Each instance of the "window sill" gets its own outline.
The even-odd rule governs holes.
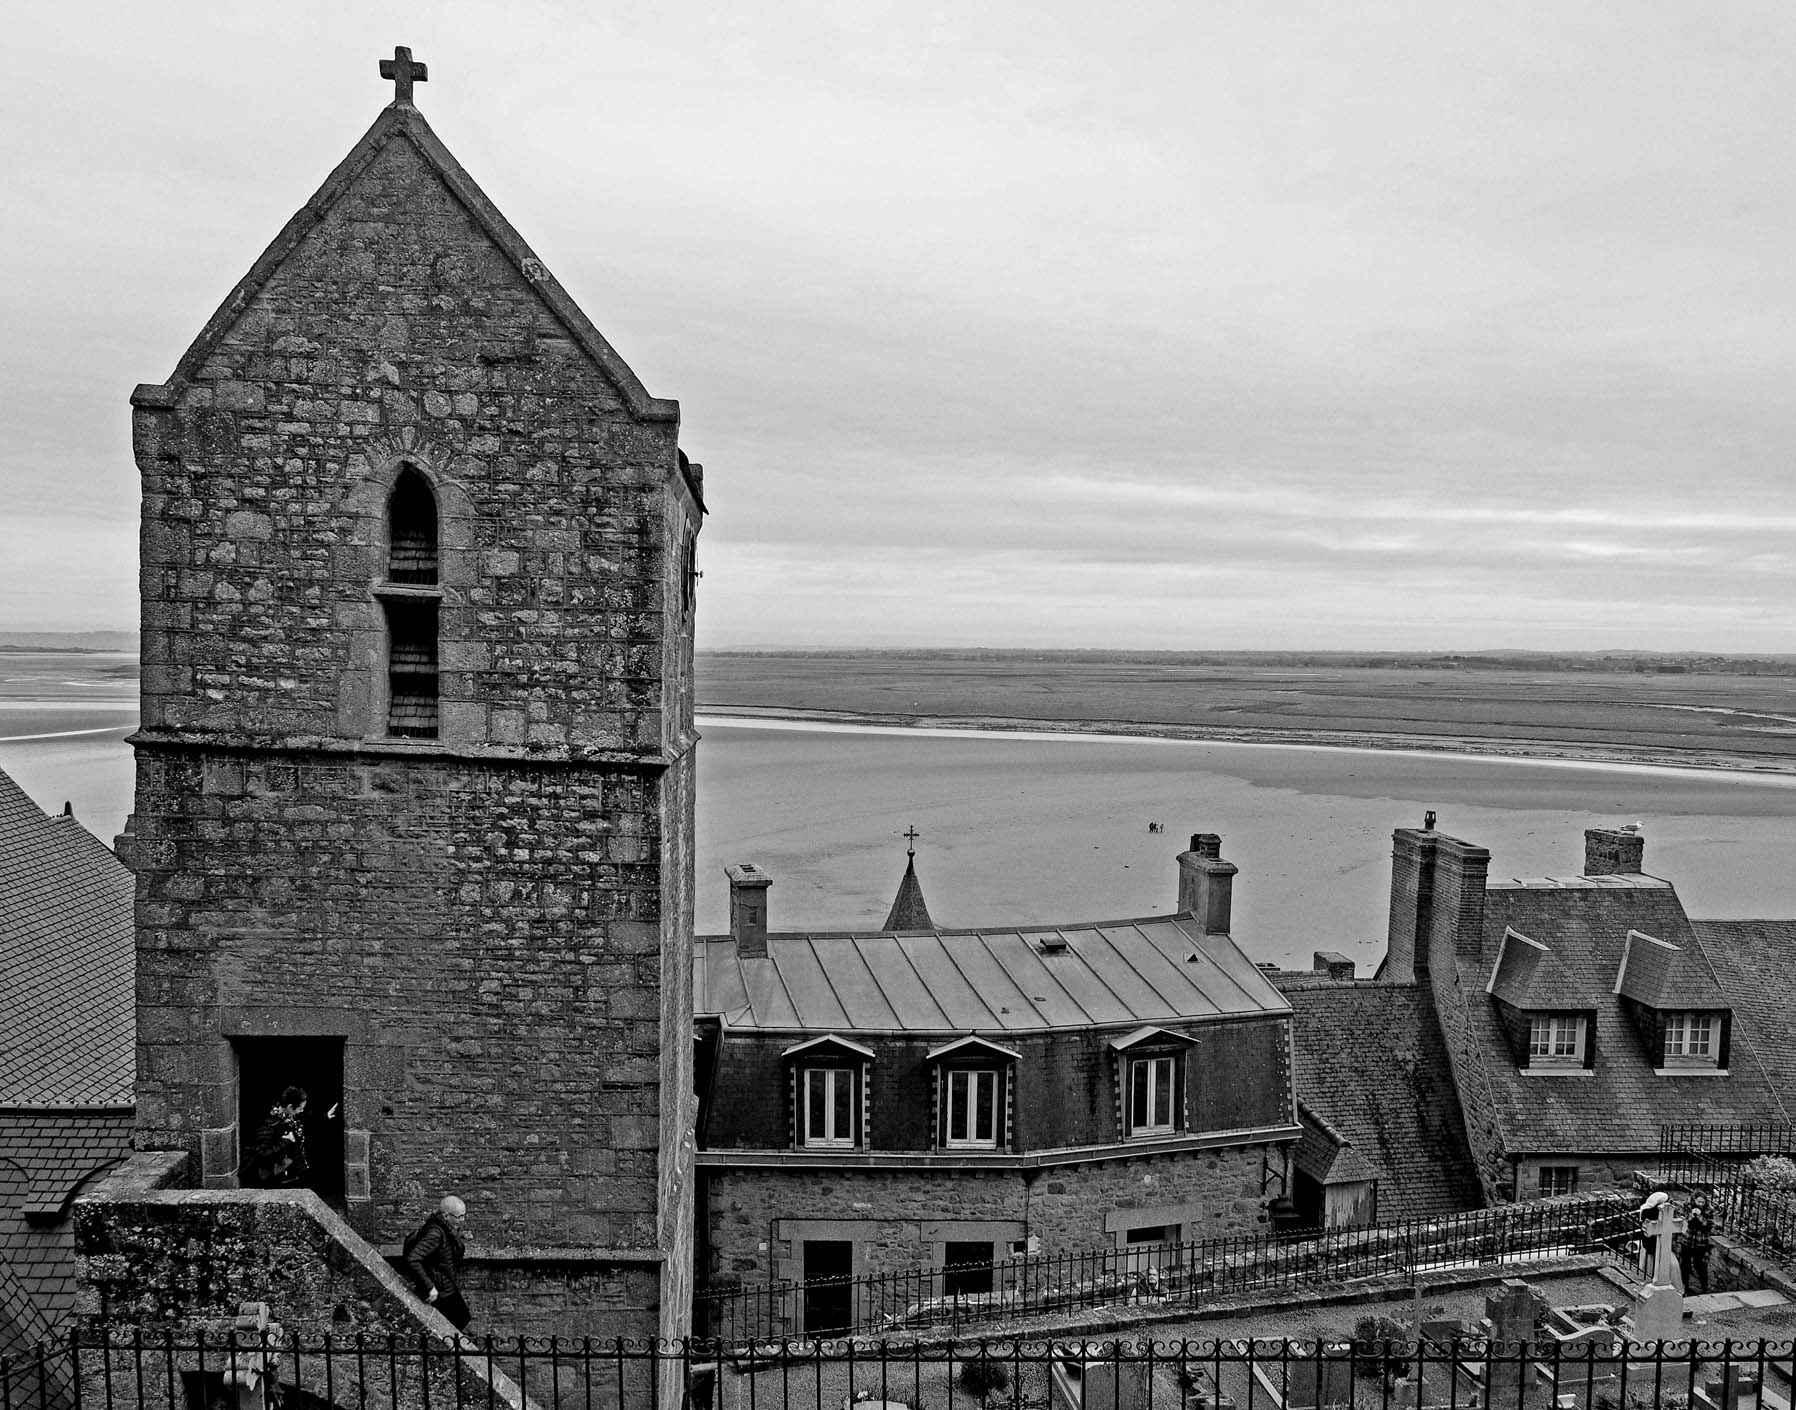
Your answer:
[[[1516,1069],[1522,1077],[1545,1078],[1594,1078],[1596,1073],[1593,1068],[1565,1066],[1561,1067],[1548,1066],[1544,1067],[1529,1066]]]
[[[1653,1069],[1655,1076],[1675,1078],[1689,1077],[1708,1078],[1730,1076],[1730,1070],[1711,1066],[1694,1066],[1662,1067]]]

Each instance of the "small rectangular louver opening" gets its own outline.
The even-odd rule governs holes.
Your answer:
[[[438,733],[438,611],[436,602],[411,602],[387,601],[385,606],[389,631],[387,732],[394,737],[435,738]]]

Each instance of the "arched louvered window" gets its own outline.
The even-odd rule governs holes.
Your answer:
[[[400,472],[388,502],[389,553],[387,580],[397,584],[433,585],[438,582],[438,516],[435,498],[422,475],[408,465]]]
[[[434,589],[439,581],[437,501],[428,483],[414,467],[407,465],[400,470],[387,504],[388,552],[386,583],[392,591],[381,594],[387,629],[387,733],[394,737],[437,738],[439,723],[439,598]]]

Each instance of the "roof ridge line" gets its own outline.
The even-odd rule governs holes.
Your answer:
[[[619,392],[632,414],[640,421],[679,421],[678,401],[651,396],[641,382],[452,153],[414,106],[390,103],[300,209],[288,221],[232,289],[186,350],[163,384],[140,384],[130,397],[134,406],[171,407],[219,342],[284,263],[339,202],[352,183],[396,136],[404,136],[521,276],[565,326],[581,348]]]

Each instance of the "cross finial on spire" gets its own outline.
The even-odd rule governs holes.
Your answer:
[[[914,857],[915,853],[914,841],[921,835],[912,824],[903,835],[908,839],[907,856]]]
[[[421,62],[414,62],[409,47],[396,46],[393,60],[381,60],[379,66],[380,77],[395,81],[395,103],[409,105],[413,102],[413,83],[428,81],[427,65]]]

